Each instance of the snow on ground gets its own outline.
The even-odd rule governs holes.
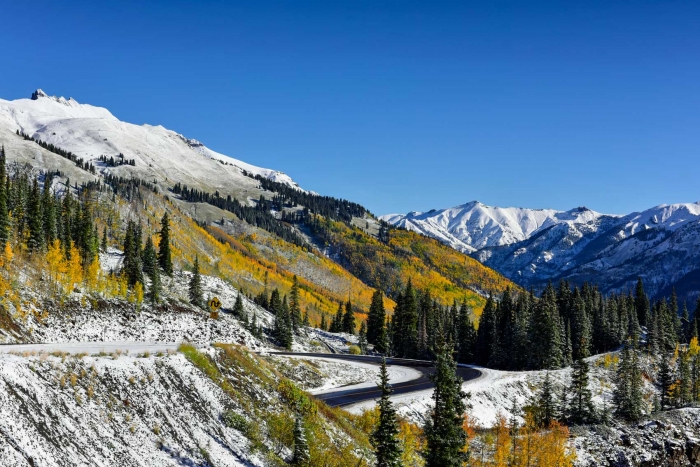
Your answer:
[[[236,408],[223,391],[186,360],[182,354],[170,354],[159,357],[138,358],[134,356],[90,357],[71,357],[43,354],[36,357],[4,356],[0,361],[0,462],[4,466],[156,466],[260,466],[264,464],[251,451],[248,440],[239,432],[224,425],[220,419],[222,412]]]
[[[523,371],[519,372],[494,370],[481,367],[471,366],[483,372],[480,377],[463,384],[463,390],[471,395],[468,401],[471,406],[468,413],[476,423],[483,427],[491,427],[500,413],[509,418],[514,399],[517,406],[521,408],[529,401],[540,387],[547,371]],[[395,395],[391,398],[400,414],[417,423],[423,423],[432,406],[432,389],[406,394]],[[604,355],[589,358],[590,370],[590,388],[593,394],[594,403],[599,407],[611,406],[612,395],[611,370],[602,365]],[[555,386],[559,391],[564,387],[568,387],[571,369],[567,368],[548,372]],[[365,401],[345,408],[352,413],[359,413],[374,406],[375,401]]]
[[[374,387],[378,384],[379,366],[376,364],[352,361],[344,361],[330,358],[289,355],[276,358],[292,358],[307,362],[318,370],[322,378],[320,383],[307,389],[312,394],[322,394],[335,391],[339,389],[357,389]],[[387,366],[390,383],[394,384],[414,380],[420,377],[422,373],[412,368],[392,365]]]
[[[128,354],[147,353],[151,354],[172,352],[177,350],[179,344],[175,343],[143,342],[77,342],[75,343],[30,344],[0,345],[0,355],[12,353],[27,354],[62,352],[73,354],[78,354],[85,353],[89,354],[110,353],[124,353]]]

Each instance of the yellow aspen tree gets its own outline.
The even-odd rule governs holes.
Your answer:
[[[134,296],[135,302],[139,305],[143,302],[144,296],[144,290],[143,286],[141,282],[137,282],[135,285],[134,290]]]
[[[497,467],[507,467],[509,463],[511,451],[511,446],[510,431],[505,416],[501,413],[499,413],[494,427],[495,435],[495,447],[493,457],[493,465]]]
[[[46,265],[48,269],[48,273],[52,291],[54,293],[59,292],[58,288],[62,285],[63,280],[63,276],[65,273],[65,258],[59,240],[54,240],[49,246],[46,255]]]
[[[69,249],[70,258],[67,263],[68,277],[68,284],[69,292],[76,284],[80,284],[83,279],[83,273],[80,255],[80,253],[73,242],[71,242],[70,251]]]
[[[91,292],[97,292],[100,275],[100,265],[99,260],[97,256],[87,268],[85,272],[86,285]]]

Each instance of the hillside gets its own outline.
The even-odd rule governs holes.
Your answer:
[[[443,303],[466,300],[479,314],[485,294],[502,292],[509,282],[466,256],[459,254],[427,238],[391,230],[392,242],[384,244],[378,240],[380,225],[366,209],[344,200],[338,200],[302,190],[288,176],[273,170],[259,168],[214,152],[197,142],[158,126],[139,126],[120,121],[106,109],[79,103],[73,99],[50,97],[38,89],[29,100],[0,101],[0,142],[6,149],[8,164],[16,169],[58,173],[53,189],[58,193],[66,192],[68,181],[73,189],[81,184],[110,182],[123,185],[133,180],[142,185],[137,194],[124,192],[112,202],[103,196],[96,207],[96,222],[100,230],[109,222],[110,240],[119,248],[125,219],[138,218],[147,232],[154,232],[160,217],[166,210],[172,213],[177,265],[184,268],[190,268],[195,256],[199,256],[204,272],[217,275],[245,290],[251,296],[277,287],[283,293],[289,293],[294,275],[299,277],[303,291],[302,302],[313,322],[319,322],[321,314],[335,313],[338,301],[351,300],[361,315],[368,310],[373,287],[385,291],[387,308],[394,308],[391,298],[396,287],[406,283],[409,277]],[[313,228],[310,212],[328,220],[342,235],[332,235]],[[344,257],[344,253],[351,244],[353,253]],[[144,202],[134,204],[131,195]]]

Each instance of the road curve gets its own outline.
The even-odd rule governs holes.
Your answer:
[[[433,362],[429,361],[392,358],[386,358],[387,366],[402,366],[416,369],[422,374],[419,378],[409,381],[392,384],[393,395],[405,394],[433,388],[433,384],[429,377],[435,370]],[[314,395],[316,398],[322,400],[332,407],[342,407],[365,401],[378,399],[381,395],[379,387],[365,388],[346,389]],[[344,360],[375,364],[379,365],[382,358],[373,356],[361,356],[342,354],[299,353],[289,352],[273,352],[274,355],[302,356]],[[474,368],[459,366],[457,370],[458,375],[465,381],[473,380],[481,376],[481,371]]]

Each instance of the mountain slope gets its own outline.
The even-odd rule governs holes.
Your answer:
[[[563,211],[489,207],[477,202],[472,202],[458,207],[424,213],[410,213],[404,216],[392,215],[382,217],[392,224],[432,236],[457,249],[468,252],[484,264],[495,269],[523,286],[539,286],[550,280],[566,279],[576,283],[587,281],[598,284],[604,291],[627,291],[641,275],[653,296],[668,291],[677,283],[683,298],[691,300],[699,293],[694,279],[698,265],[698,246],[700,242],[700,203],[689,203],[659,206],[623,216],[601,214],[584,208]]]
[[[0,143],[5,144],[17,130],[31,137],[70,151],[87,161],[93,162],[99,173],[126,176],[133,176],[167,186],[179,182],[191,187],[206,188],[212,191],[223,190],[243,195],[242,199],[259,197],[258,183],[243,174],[243,170],[292,186],[297,187],[291,178],[281,172],[257,167],[212,151],[201,143],[160,126],[136,125],[120,121],[110,113],[107,109],[79,103],[75,100],[49,96],[40,90],[33,92],[32,99],[20,99],[12,101],[0,100]],[[125,159],[135,161],[135,166],[125,165],[109,167],[97,159],[102,155],[115,158],[122,153]]]

